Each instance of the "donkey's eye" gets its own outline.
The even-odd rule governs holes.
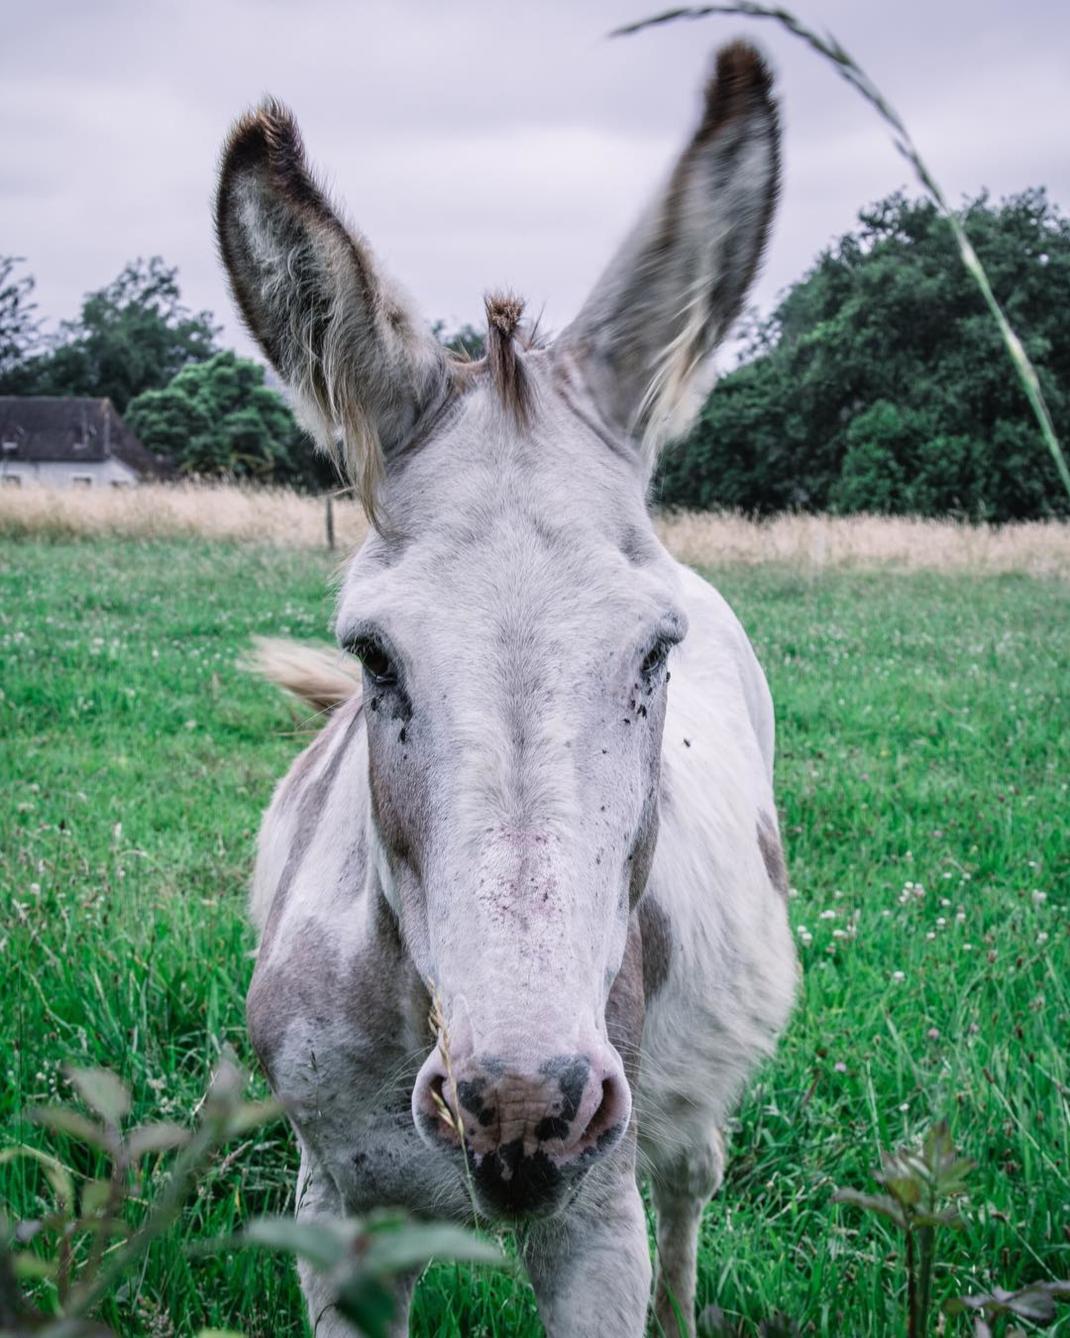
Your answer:
[[[663,667],[670,648],[670,642],[660,639],[647,653],[641,665],[641,672],[643,676],[649,678],[654,676]]]
[[[360,638],[345,648],[359,659],[365,671],[378,686],[389,686],[397,683],[397,673],[390,658],[380,643],[370,638]]]

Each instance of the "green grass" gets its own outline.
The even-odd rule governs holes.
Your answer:
[[[809,578],[780,570],[735,568],[713,574],[754,638],[779,706],[779,789],[805,977],[796,1019],[741,1108],[725,1189],[705,1215],[699,1297],[755,1324],[778,1306],[821,1334],[884,1335],[900,1331],[902,1272],[898,1242],[879,1225],[829,1201],[836,1184],[869,1189],[878,1149],[919,1133],[936,1114],[948,1115],[958,1146],[978,1161],[964,1231],[943,1235],[934,1295],[1070,1273],[1070,589],[1030,578],[838,572]],[[226,1041],[252,1069],[242,1012],[253,941],[242,903],[258,816],[300,742],[289,706],[234,666],[252,633],[323,636],[330,607],[327,560],[316,554],[215,545],[2,542],[0,549],[0,1125],[3,1142],[44,1140],[18,1113],[26,1105],[68,1096],[57,1069],[64,1060],[113,1066],[134,1086],[136,1116],[185,1117],[200,1096],[210,1065]],[[193,1259],[185,1246],[290,1203],[294,1157],[286,1127],[275,1124],[206,1176],[180,1227],[155,1245],[146,1265],[103,1315],[124,1334],[191,1334],[208,1324],[273,1337],[304,1332],[300,1296],[289,1264],[254,1254]],[[413,1331],[433,1335],[538,1334],[530,1293],[516,1281],[440,1265],[420,1285]],[[15,1218],[39,1214],[44,1187],[28,1164],[2,1168],[0,1203]],[[76,1145],[53,1142],[79,1173],[92,1170]]]

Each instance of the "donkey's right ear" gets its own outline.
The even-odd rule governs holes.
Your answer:
[[[216,205],[216,226],[220,251],[245,322],[270,361],[297,396],[299,415],[321,446],[345,468],[370,513],[374,511],[374,486],[385,456],[405,442],[421,415],[446,389],[446,358],[435,336],[380,273],[366,244],[343,225],[309,172],[297,124],[287,109],[271,100],[235,124],[223,151]]]

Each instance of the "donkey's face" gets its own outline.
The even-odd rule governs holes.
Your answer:
[[[536,350],[520,336],[516,303],[490,300],[487,359],[471,365],[453,361],[380,276],[366,247],[341,225],[307,172],[293,120],[274,104],[239,124],[226,151],[217,212],[221,247],[242,312],[269,356],[299,394],[305,416],[327,450],[340,451],[378,525],[350,566],[339,605],[337,635],[364,663],[374,879],[396,915],[404,942],[436,1003],[441,1036],[414,1084],[413,1116],[422,1136],[448,1154],[464,1138],[484,1210],[506,1216],[555,1209],[572,1181],[625,1135],[631,1098],[622,1060],[606,1029],[611,989],[621,988],[631,911],[644,889],[656,840],[659,762],[671,649],[687,631],[671,564],[652,532],[644,501],[651,464],[742,301],[765,241],[777,184],[777,129],[766,70],[753,50],[739,45],[721,52],[700,127],[674,170],[667,190],[630,238],[571,327],[550,347]]]

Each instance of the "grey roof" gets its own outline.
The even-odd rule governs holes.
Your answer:
[[[165,462],[144,447],[106,398],[0,396],[0,446],[4,459],[43,462],[98,463],[114,458],[143,476],[160,476],[171,472]]]

